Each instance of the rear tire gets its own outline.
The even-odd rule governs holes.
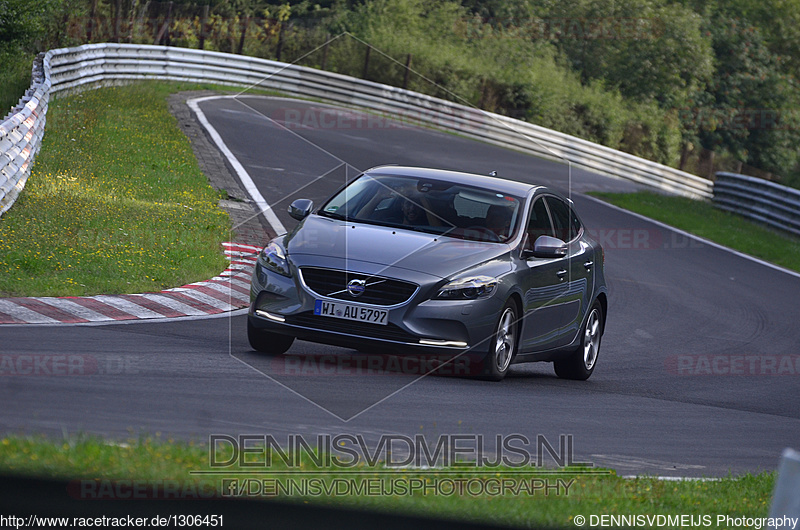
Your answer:
[[[501,312],[496,327],[489,344],[489,351],[485,357],[482,378],[493,381],[500,381],[505,377],[517,351],[517,343],[518,317],[516,304],[510,299]]]
[[[289,350],[294,341],[295,337],[265,331],[258,328],[248,319],[247,326],[247,332],[249,344],[254,350],[265,353],[276,354],[282,354]]]
[[[554,362],[555,373],[560,378],[574,380],[587,380],[592,374],[597,362],[603,330],[603,314],[600,302],[595,302],[591,309],[584,325],[581,330],[581,345],[565,359]]]

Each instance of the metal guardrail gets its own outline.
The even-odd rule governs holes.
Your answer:
[[[44,57],[44,81],[40,85],[44,91],[37,101],[44,99],[44,105],[35,108],[46,110],[47,96],[51,93],[143,79],[179,80],[275,90],[301,97],[314,98],[353,108],[362,109],[413,122],[457,132],[466,136],[551,159],[570,162],[576,166],[600,173],[633,181],[673,193],[696,198],[711,198],[713,185],[709,180],[584,140],[518,120],[403,89],[320,70],[257,58],[207,51],[160,46],[120,44],[91,44],[73,48],[51,50]],[[13,154],[18,144],[13,140],[11,144],[0,144],[0,153]],[[31,169],[27,164],[25,178],[18,177],[14,182],[18,193]],[[39,133],[30,149],[35,152],[41,137]],[[15,115],[10,120],[25,121]],[[44,111],[36,115],[44,119]]]
[[[800,190],[784,186],[759,178],[731,173],[717,172],[714,187],[714,195],[713,200],[718,207],[800,236]]]
[[[0,216],[9,209],[15,201],[24,187],[31,170],[35,156],[38,154],[45,128],[46,116],[51,86],[47,75],[48,57],[40,55],[34,62],[32,72],[32,84],[18,104],[0,124]]]

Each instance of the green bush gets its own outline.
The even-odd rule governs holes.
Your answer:
[[[456,3],[446,2],[431,4],[418,0],[379,0],[356,6],[341,22],[345,29],[392,57],[394,62],[372,52],[368,79],[396,86],[402,85],[404,73],[403,61],[411,53],[414,73],[409,81],[409,89],[468,104],[523,120],[666,164],[677,165],[681,132],[669,115],[654,102],[632,102],[623,98],[617,89],[607,89],[600,79],[582,84],[579,74],[571,70],[566,59],[549,43],[506,33],[472,17],[467,10]],[[350,43],[340,45],[334,70],[356,76],[362,76],[365,49]]]
[[[3,67],[0,71],[0,120],[6,117],[10,110],[15,107],[31,84],[31,77],[34,55],[29,53],[25,53],[14,50],[4,50],[0,49],[0,63]]]

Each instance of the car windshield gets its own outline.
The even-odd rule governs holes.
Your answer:
[[[504,242],[513,238],[518,222],[521,200],[516,197],[490,190],[450,182],[405,176],[364,174],[334,196],[318,211],[319,215],[340,219],[426,232],[462,239],[493,242]]]

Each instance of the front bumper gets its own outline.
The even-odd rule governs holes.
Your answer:
[[[378,353],[457,353],[470,351],[485,352],[503,302],[497,297],[464,301],[429,299],[441,281],[423,284],[409,301],[391,306],[380,306],[347,301],[350,305],[388,310],[388,324],[380,325],[314,315],[315,300],[325,300],[342,303],[342,300],[328,299],[312,292],[301,280],[297,270],[293,268],[293,276],[289,278],[268,270],[259,263],[254,270],[251,285],[250,321],[254,327],[274,333],[293,336],[300,339]]]

